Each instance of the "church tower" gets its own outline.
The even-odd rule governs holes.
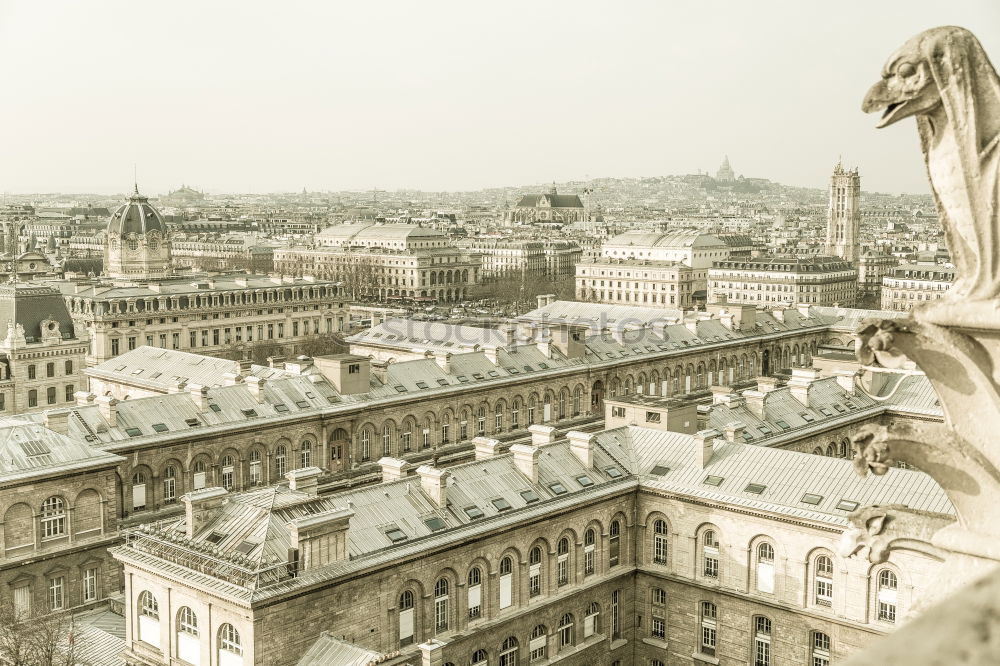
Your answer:
[[[170,275],[171,261],[171,248],[166,226],[160,213],[148,202],[148,198],[141,195],[136,187],[134,193],[110,216],[105,239],[105,259],[104,272],[108,277],[140,280],[162,278]]]
[[[860,176],[856,167],[852,170],[845,170],[839,160],[831,177],[830,187],[826,249],[826,254],[838,257],[857,264],[860,257]]]

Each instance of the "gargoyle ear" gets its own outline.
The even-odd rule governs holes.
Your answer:
[[[866,522],[866,528],[869,534],[880,534],[883,528],[886,516],[884,514],[870,518]]]

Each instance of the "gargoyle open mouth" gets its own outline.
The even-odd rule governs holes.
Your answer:
[[[897,108],[901,106],[905,102],[894,102],[887,105],[882,115],[883,120],[889,117]]]

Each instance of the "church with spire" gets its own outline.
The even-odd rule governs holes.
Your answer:
[[[140,194],[136,185],[133,193],[110,217],[105,237],[104,274],[112,278],[142,280],[165,278],[171,274],[171,247],[166,225],[159,211],[150,204],[148,198]]]

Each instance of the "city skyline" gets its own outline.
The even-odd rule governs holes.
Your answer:
[[[0,189],[11,193],[68,192],[119,193],[131,183],[134,163],[145,192],[166,192],[187,181],[212,192],[336,191],[388,190],[469,191],[520,183],[711,172],[728,153],[737,173],[795,186],[822,188],[837,156],[861,168],[866,191],[926,193],[926,179],[911,132],[875,132],[873,119],[859,112],[865,84],[877,78],[887,43],[936,24],[961,24],[980,34],[987,52],[998,50],[997,38],[986,28],[1000,17],[993,3],[886,3],[857,12],[831,12],[820,21],[796,5],[774,2],[762,8],[637,5],[628,14],[586,4],[508,5],[508,12],[478,14],[461,5],[408,6],[389,3],[348,9],[300,4],[281,14],[222,6],[172,5],[172,11],[114,3],[86,7],[67,4],[50,16],[28,3],[0,2],[0,49],[11,94],[2,113],[7,159],[0,168]],[[38,49],[36,26],[46,27],[45,49]]]

